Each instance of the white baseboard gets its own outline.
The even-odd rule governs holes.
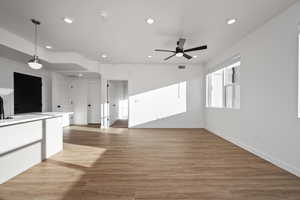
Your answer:
[[[278,159],[272,157],[248,145],[246,145],[235,139],[227,136],[222,135],[218,133],[214,133],[214,132],[207,129],[205,129],[211,133],[216,135],[232,143],[257,156],[273,164],[278,167],[283,169],[295,175],[300,178],[300,169],[299,169],[296,167],[294,167],[289,164]]]

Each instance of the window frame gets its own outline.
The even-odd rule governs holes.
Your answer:
[[[297,114],[299,120],[300,118],[300,27],[299,25],[298,38],[298,112]]]
[[[238,105],[236,101],[238,97],[237,96],[237,89],[241,90],[240,89],[240,82],[239,84],[240,74],[241,61],[240,57],[236,57],[236,59],[232,59],[231,62],[226,63],[228,64],[223,64],[221,68],[210,73],[206,74],[206,101],[205,106],[206,104],[206,108],[223,109],[229,109],[238,110],[241,108],[240,103]],[[212,105],[212,94],[210,86],[212,81],[208,78],[212,79],[211,76],[215,73],[222,70],[222,87],[223,91],[222,100],[222,105],[221,107],[215,106]],[[236,72],[238,75],[238,79],[236,82],[232,83],[226,84],[226,69],[228,69],[229,68],[238,68],[238,72]],[[227,95],[228,91],[226,90],[230,87],[232,87],[232,105],[231,107],[227,106],[227,100],[228,102]],[[239,99],[240,100],[240,96]]]

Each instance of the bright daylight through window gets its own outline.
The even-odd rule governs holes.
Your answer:
[[[223,108],[240,109],[240,84],[239,86],[240,67],[241,63],[240,60],[235,60],[235,62],[231,62],[231,64],[228,64],[223,68],[215,72],[211,73],[206,76],[206,106],[209,107],[219,108]]]

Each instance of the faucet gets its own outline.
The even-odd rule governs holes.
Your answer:
[[[3,99],[0,95],[0,120],[3,119],[5,119],[4,112],[4,106]]]

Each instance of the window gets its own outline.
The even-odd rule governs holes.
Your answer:
[[[240,95],[239,76],[239,70],[240,62],[237,62],[229,66],[224,69],[224,78],[225,102],[225,107],[228,108],[236,108],[236,109],[240,108]]]
[[[223,68],[215,72],[211,73],[206,76],[206,106],[208,107],[221,108],[225,108],[240,109],[240,88],[239,81],[240,67],[241,61],[234,61],[236,62],[231,62],[232,64],[227,65]]]
[[[124,100],[120,100],[119,103],[119,110],[118,115],[119,113],[119,119],[125,120],[128,119],[128,100],[126,99]]]
[[[207,75],[207,106],[212,107],[222,108],[223,106],[223,86],[222,88],[223,82],[223,70],[219,70],[219,71]]]

